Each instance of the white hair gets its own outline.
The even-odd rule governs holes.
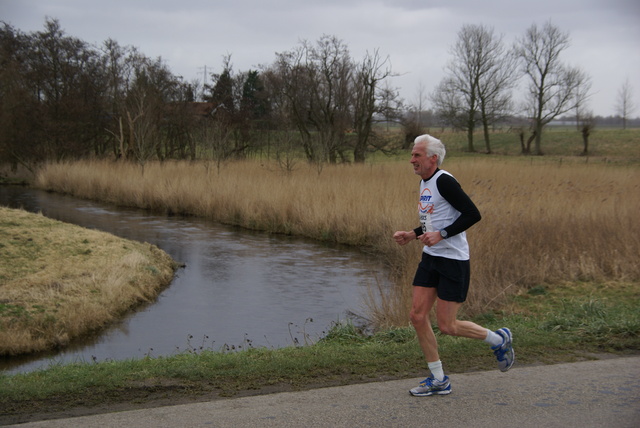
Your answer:
[[[438,139],[428,134],[424,134],[417,137],[414,141],[414,147],[422,143],[425,147],[427,156],[437,155],[437,164],[439,168],[444,160],[446,154],[446,150],[444,144]]]

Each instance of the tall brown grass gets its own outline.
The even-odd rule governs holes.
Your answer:
[[[46,189],[117,204],[206,217],[228,224],[343,243],[360,247],[375,254],[390,270],[395,287],[374,286],[368,302],[371,319],[380,327],[407,324],[412,275],[421,253],[418,243],[399,248],[391,238],[395,230],[408,230],[418,225],[416,203],[419,182],[407,161],[391,161],[365,165],[327,166],[320,170],[302,167],[285,174],[273,164],[263,161],[244,161],[225,164],[217,173],[199,163],[173,162],[146,164],[144,171],[132,164],[107,161],[80,162],[48,164],[39,174],[36,185]],[[638,280],[640,276],[638,257],[640,253],[640,170],[636,167],[614,167],[603,164],[571,163],[529,158],[453,158],[445,162],[444,168],[453,173],[480,209],[484,219],[468,231],[472,254],[472,286],[465,310],[470,315],[498,309],[507,296],[536,285],[572,281]]]

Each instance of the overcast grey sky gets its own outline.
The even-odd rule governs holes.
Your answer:
[[[335,35],[349,46],[352,56],[359,61],[367,51],[379,50],[380,55],[389,57],[394,72],[402,75],[393,79],[391,85],[400,89],[406,102],[416,103],[420,85],[426,94],[430,94],[444,75],[444,68],[451,57],[449,52],[463,24],[483,24],[492,28],[510,44],[534,23],[541,26],[549,20],[571,36],[571,47],[564,52],[563,59],[567,64],[580,67],[592,77],[592,95],[590,107],[595,114],[607,116],[615,113],[618,91],[626,79],[630,81],[637,107],[634,116],[640,116],[640,0],[542,0],[530,1],[508,0],[315,0],[0,0],[0,19],[27,33],[43,30],[46,17],[57,18],[66,34],[99,46],[109,37],[124,45],[135,46],[148,57],[163,57],[174,74],[182,76],[185,80],[202,79],[204,65],[208,72],[220,72],[224,55],[229,55],[235,71],[245,71],[275,61],[275,53],[291,50],[302,40],[314,42],[324,34]]]

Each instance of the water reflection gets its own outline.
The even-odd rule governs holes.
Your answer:
[[[90,228],[101,230],[123,237],[155,244],[186,266],[178,271],[173,283],[162,292],[156,301],[139,309],[98,335],[73,344],[63,352],[24,359],[12,358],[0,362],[0,367],[9,372],[25,372],[54,363],[133,358],[168,355],[190,348],[222,349],[223,345],[281,347],[309,338],[316,341],[335,321],[345,319],[348,311],[363,312],[362,299],[366,286],[384,275],[376,260],[352,249],[319,245],[316,241],[257,233],[226,227],[197,218],[164,217],[139,210],[125,209],[31,189],[0,185],[0,204],[42,213],[48,217]]]

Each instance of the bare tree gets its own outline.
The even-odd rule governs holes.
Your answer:
[[[34,72],[28,60],[33,39],[7,24],[3,22],[0,31],[0,85],[0,163],[8,162],[14,170],[20,164],[34,174],[36,163],[44,158],[40,148],[40,142],[43,138],[40,131],[41,127],[39,111],[41,111],[30,77]]]
[[[292,132],[294,131],[286,130],[285,131],[276,133],[274,142],[275,148],[275,156],[279,168],[287,174],[291,174],[299,160],[295,147],[296,142]]]
[[[354,67],[347,45],[336,37],[325,35],[318,40],[315,46],[308,46],[309,60],[310,81],[315,82],[311,87],[311,107],[308,118],[318,133],[320,146],[323,152],[323,158],[332,163],[336,162],[345,137],[345,131],[352,122],[350,114],[351,81],[353,77]]]
[[[532,122],[532,127],[535,134],[535,150],[537,155],[542,155],[542,132],[545,126],[555,118],[575,108],[577,93],[583,80],[583,71],[565,66],[560,60],[561,53],[568,48],[570,43],[569,36],[548,21],[541,29],[535,23],[527,30],[523,38],[519,39],[516,45],[516,51],[521,61],[523,72],[529,79],[529,94],[525,104],[525,108]]]
[[[86,155],[90,153],[97,135],[102,133],[103,126],[101,122],[105,89],[103,68],[98,54],[91,46],[79,39],[67,36],[56,19],[46,19],[44,31],[37,32],[33,38],[29,56],[29,80],[39,105],[42,135],[41,146],[46,157],[58,159]]]
[[[596,121],[594,117],[592,112],[584,112],[580,120],[580,131],[582,136],[583,142],[583,148],[582,155],[586,156],[589,155],[589,138],[591,133],[594,129],[596,125]]]
[[[204,123],[202,128],[203,134],[203,144],[201,157],[204,159],[204,164],[208,176],[212,165],[215,165],[217,173],[219,174],[224,163],[233,156],[234,152],[231,142],[232,134],[232,128],[217,120],[209,120]]]
[[[458,39],[451,51],[454,59],[446,66],[449,73],[438,87],[433,97],[440,111],[440,115],[455,121],[458,126],[467,131],[468,151],[474,151],[474,132],[478,122],[482,123],[487,153],[491,152],[489,131],[492,124],[504,116],[510,108],[511,91],[516,81],[515,69],[516,65],[515,56],[505,50],[501,37],[495,35],[493,29],[480,25],[464,25],[458,34]]]
[[[516,72],[517,66],[517,60],[514,52],[506,50],[502,42],[502,36],[496,36],[492,30],[479,26],[475,28],[478,47],[483,52],[480,56],[478,86],[477,90],[479,102],[480,118],[483,128],[486,152],[492,153],[490,141],[490,128],[509,114],[512,110],[511,93],[518,77]]]
[[[352,85],[353,101],[354,129],[356,133],[356,141],[354,149],[354,163],[364,163],[368,144],[372,135],[374,115],[381,110],[377,100],[381,99],[387,107],[398,97],[389,94],[394,93],[380,88],[380,83],[392,74],[389,64],[389,58],[382,59],[377,49],[372,53],[367,52],[362,62],[355,66],[354,80]]]
[[[633,88],[630,83],[628,77],[619,90],[617,99],[616,112],[622,119],[623,129],[627,129],[626,128],[627,121],[630,115],[634,112],[636,107],[633,101]]]
[[[278,123],[296,128],[304,154],[310,162],[334,162],[347,160],[346,151],[352,148],[355,162],[363,162],[368,148],[372,147],[373,123],[375,114],[387,115],[397,104],[397,90],[387,92],[383,84],[385,79],[392,75],[388,58],[382,58],[377,51],[367,53],[361,63],[352,59],[346,44],[334,36],[323,35],[315,44],[304,40],[293,50],[276,54],[276,61],[263,72],[265,88],[270,100],[270,114]],[[355,133],[354,144],[347,140],[347,130]]]
[[[291,123],[298,129],[307,159],[312,162],[336,162],[341,153],[346,131],[352,125],[351,108],[351,85],[354,68],[347,46],[335,36],[324,35],[314,44],[304,41],[292,51],[277,54],[277,60],[270,73],[272,90],[281,91],[285,97],[284,107]]]
[[[136,160],[141,166],[144,173],[144,164],[154,156],[161,160],[165,158],[169,149],[167,145],[167,133],[169,121],[166,116],[172,111],[169,107],[174,101],[178,101],[181,85],[177,78],[173,76],[160,57],[152,60],[142,55],[134,57],[134,78],[128,90],[120,113],[122,119],[119,126],[124,126],[125,132],[120,131],[120,135],[124,134],[127,147],[126,151],[129,157]]]
[[[312,131],[309,126],[306,116],[310,102],[308,76],[304,62],[306,54],[302,44],[289,51],[276,53],[276,59],[274,63],[264,69],[263,73],[268,93],[272,101],[272,117],[281,129],[293,128],[298,130],[302,150],[307,160],[312,161],[316,158],[315,149],[312,140]]]
[[[415,111],[415,121],[418,128],[420,128],[423,126],[422,119],[423,113],[426,108],[426,101],[428,98],[423,82],[419,82],[416,95],[417,96],[416,103],[414,107]]]
[[[126,116],[125,109],[125,100],[134,78],[135,63],[140,56],[135,48],[129,47],[122,47],[115,40],[109,39],[103,43],[102,51],[103,59],[106,71],[106,82],[107,88],[106,99],[106,109],[109,119],[104,129],[114,137],[112,148],[113,153],[117,158],[126,159],[129,157],[129,150],[128,139],[124,138],[125,130],[122,117]]]
[[[477,118],[477,113],[479,105],[478,86],[481,71],[483,54],[479,31],[472,25],[464,25],[458,33],[458,40],[451,50],[453,58],[447,66],[450,75],[446,79],[448,89],[456,94],[456,98],[461,100],[459,115],[465,119],[460,123],[467,134],[468,145],[467,150],[471,152],[475,151],[473,139]]]
[[[398,88],[392,87],[387,80],[384,85],[380,88],[378,96],[378,108],[377,113],[381,114],[387,130],[388,132],[390,124],[399,120],[403,109],[403,101],[400,97]]]
[[[155,145],[158,139],[157,126],[157,113],[161,108],[161,100],[159,100],[150,83],[147,74],[143,71],[136,79],[134,85],[128,93],[125,105],[126,127],[129,133],[128,146],[132,155],[141,167],[142,174],[147,161],[152,157],[155,152]]]
[[[56,19],[46,19],[44,30],[28,36],[20,34],[7,25],[0,28],[0,101],[0,124],[9,129],[0,133],[0,158],[8,158],[10,162],[33,163],[48,159],[74,158],[90,155],[102,156],[111,149],[116,157],[135,158],[142,162],[154,155],[161,158],[181,150],[175,145],[182,142],[179,134],[168,128],[166,104],[178,100],[176,96],[183,86],[160,61],[151,61],[132,48],[122,48],[114,40],[107,40],[100,50],[76,38],[67,36]]]
[[[576,86],[575,101],[576,125],[578,130],[582,132],[584,129],[584,124],[587,123],[593,122],[593,114],[587,110],[587,103],[592,94],[590,93],[591,87],[591,79],[586,73],[581,70],[578,70]]]
[[[457,129],[464,129],[466,118],[465,112],[466,106],[463,97],[457,89],[455,81],[450,77],[445,77],[438,85],[430,97],[442,126],[450,126]]]

